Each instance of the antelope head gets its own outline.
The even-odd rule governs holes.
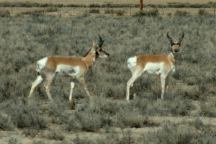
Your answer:
[[[167,38],[169,39],[171,46],[171,51],[174,53],[176,53],[180,51],[181,49],[181,43],[184,37],[184,33],[182,33],[181,37],[177,40],[172,40],[174,39],[170,37],[169,33],[167,33]]]
[[[98,37],[98,44],[96,45],[97,44],[94,45],[96,52],[96,58],[100,57],[101,58],[107,58],[110,54],[103,49],[103,45],[104,41],[100,35]]]

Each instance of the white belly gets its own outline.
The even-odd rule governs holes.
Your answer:
[[[147,72],[151,74],[160,74],[163,68],[163,63],[146,63],[146,64],[144,68],[144,72]]]
[[[59,64],[56,69],[56,73],[57,72],[61,74],[67,73],[68,74],[78,74],[80,72],[80,68],[78,66],[74,66],[62,64]]]

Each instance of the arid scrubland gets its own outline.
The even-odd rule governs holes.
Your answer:
[[[85,15],[73,17],[59,17],[36,14],[26,15],[0,17],[0,123],[0,143],[22,143],[45,144],[53,143],[76,144],[147,144],[178,144],[195,143],[204,144],[208,143],[213,144],[216,139],[215,119],[216,115],[216,66],[215,62],[216,54],[216,42],[215,17],[210,15],[199,15],[195,16],[187,15],[166,16],[162,17],[157,15],[153,17],[139,15],[130,17],[124,16]],[[54,103],[49,102],[42,85],[31,99],[27,99],[32,82],[36,76],[34,64],[39,59],[49,55],[83,55],[92,44],[92,41],[96,39],[98,34],[102,35],[105,40],[104,47],[111,55],[108,59],[98,59],[87,75],[86,80],[89,89],[94,99],[90,105],[83,88],[77,83],[74,90],[76,109],[71,111],[68,100],[71,79],[67,77],[56,77],[52,85],[51,92],[54,99]],[[183,51],[176,55],[176,71],[171,78],[168,91],[165,95],[164,100],[160,100],[160,79],[156,76],[144,75],[136,81],[130,92],[136,96],[129,104],[125,99],[126,83],[131,76],[126,64],[127,58],[138,53],[167,53],[170,45],[166,37],[167,31],[172,36],[177,38],[181,33],[186,33],[183,42]]]

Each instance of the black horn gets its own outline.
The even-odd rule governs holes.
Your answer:
[[[167,37],[172,45],[173,41],[171,37],[170,38],[168,31],[167,33]]]
[[[100,35],[98,35],[99,39],[98,44],[99,47],[103,47],[102,46],[104,42],[104,41]]]
[[[179,39],[179,43],[181,43],[184,37],[184,31]]]

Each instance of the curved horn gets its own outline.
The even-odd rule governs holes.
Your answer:
[[[99,39],[98,44],[99,47],[103,47],[102,46],[104,42],[104,41],[100,35],[98,35]]]
[[[184,37],[184,31],[179,39],[179,43],[181,43]]]
[[[170,38],[168,31],[167,34],[167,38],[169,39],[170,43],[173,43],[173,41],[171,37]]]

